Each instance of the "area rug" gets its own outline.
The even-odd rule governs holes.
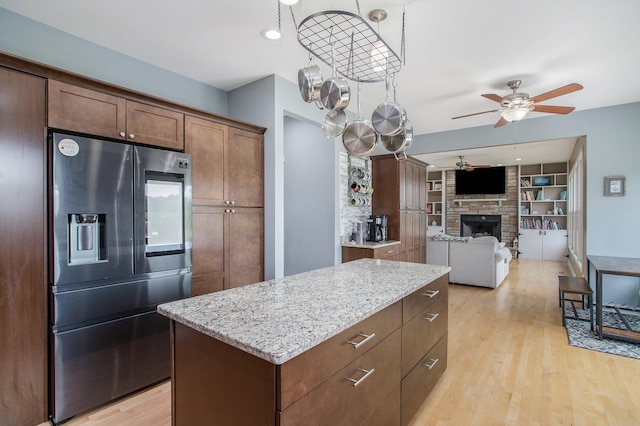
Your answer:
[[[598,339],[596,331],[590,331],[590,323],[587,321],[580,321],[568,318],[566,320],[566,327],[569,344],[572,346],[638,359],[640,359],[640,344],[633,343],[611,339]],[[622,329],[626,329],[623,323],[615,312],[603,311],[603,322],[604,326]],[[629,315],[625,317],[634,330],[640,330],[640,316]],[[579,318],[589,319],[589,311],[586,309],[576,309]],[[573,316],[573,311],[569,305],[565,307],[569,316]]]

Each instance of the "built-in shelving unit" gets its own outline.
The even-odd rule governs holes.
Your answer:
[[[444,232],[445,220],[445,204],[446,206],[445,190],[444,171],[427,171],[427,202],[426,206],[427,220],[427,234],[432,235]]]
[[[567,246],[567,162],[524,165],[520,166],[519,180],[520,184],[519,205],[519,249],[521,258],[548,260],[566,260]]]

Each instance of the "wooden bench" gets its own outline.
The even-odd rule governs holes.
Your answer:
[[[562,309],[562,322],[563,326],[566,326],[566,318],[590,322],[591,330],[595,330],[594,326],[593,303],[593,292],[584,278],[563,275],[559,275],[559,292],[560,306]],[[585,319],[579,318],[575,306],[575,302],[582,302],[582,309],[585,309],[585,304],[589,310],[589,319]],[[574,315],[573,317],[565,315],[565,302],[570,302],[573,310]],[[570,299],[566,299],[566,294],[575,294],[580,295],[580,300]]]

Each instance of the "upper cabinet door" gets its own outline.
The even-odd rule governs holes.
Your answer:
[[[225,169],[225,149],[228,137],[229,127],[213,122],[188,116],[185,119],[185,152],[192,156],[192,192],[194,205],[225,205],[224,185]]]
[[[132,142],[138,142],[181,151],[184,150],[184,114],[131,101],[126,101],[126,125],[127,139]]]
[[[229,132],[228,159],[225,175],[227,200],[237,206],[254,207],[262,207],[264,203],[264,169],[263,136],[231,127]]]
[[[48,110],[47,115],[49,127],[118,139],[122,139],[125,135],[126,100],[121,98],[90,90],[53,80],[48,80]]]
[[[133,142],[177,150],[184,151],[184,115],[181,113],[128,100],[115,96],[49,79],[48,84],[48,127],[117,139],[123,139]]]

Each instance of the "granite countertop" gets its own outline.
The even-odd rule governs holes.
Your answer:
[[[375,249],[389,246],[393,245],[397,245],[401,243],[400,241],[392,240],[386,240],[388,241],[372,242],[367,241],[361,244],[357,243],[353,241],[342,244],[342,247],[349,247],[369,249]]]
[[[237,348],[275,364],[282,364],[408,295],[450,271],[450,267],[385,260],[361,259],[352,262],[246,286],[159,305],[158,313]]]

